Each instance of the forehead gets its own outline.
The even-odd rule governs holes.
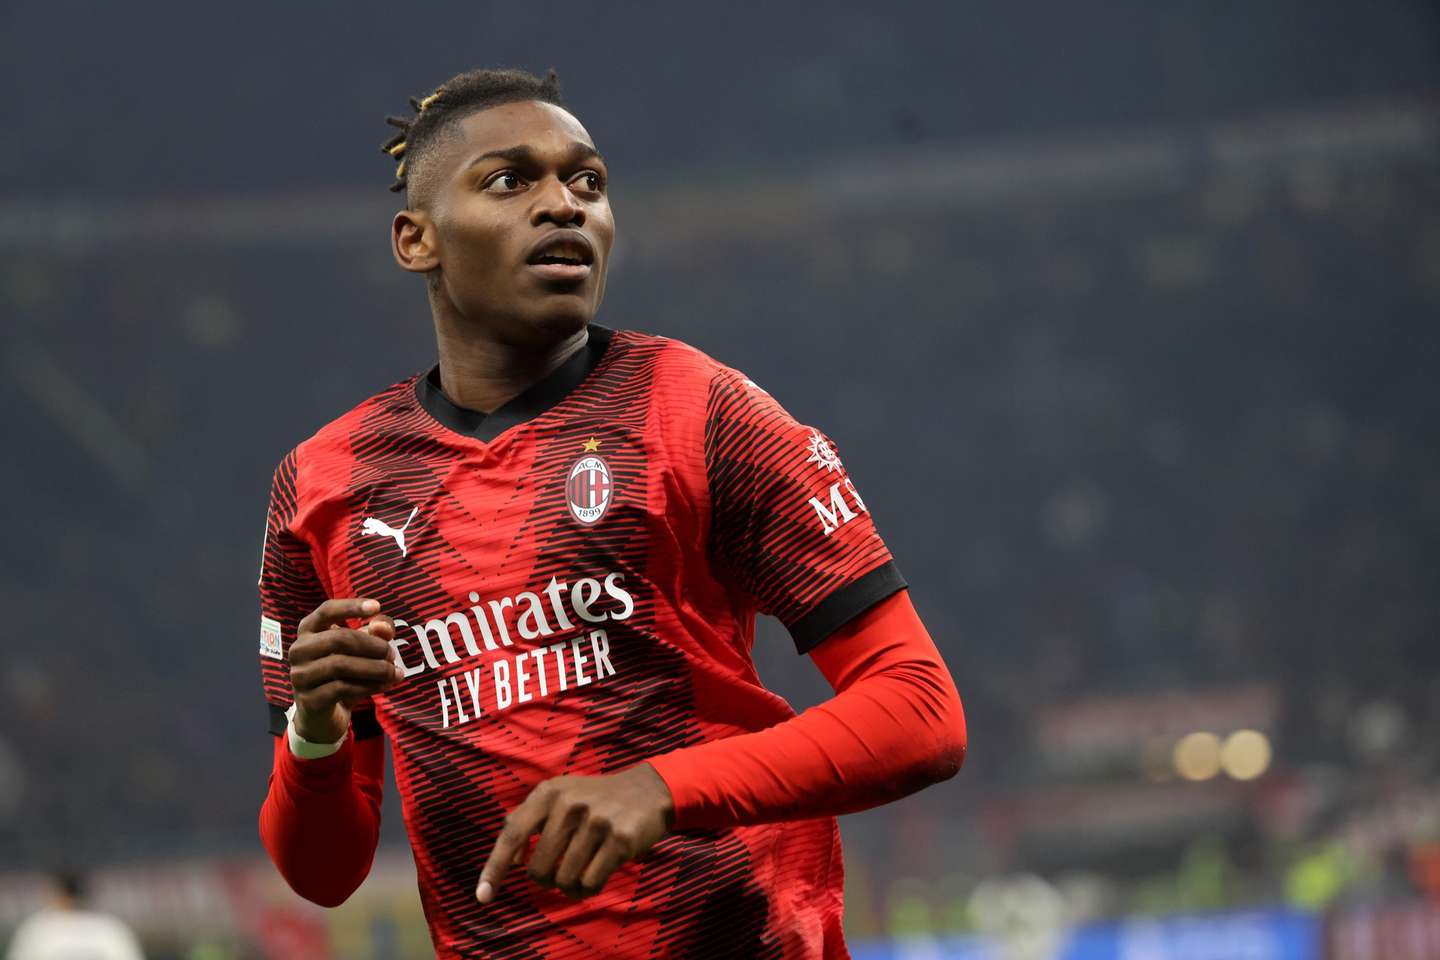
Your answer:
[[[519,146],[527,146],[540,153],[564,153],[575,141],[594,147],[592,139],[581,123],[564,108],[538,101],[520,101],[490,107],[465,117],[457,124],[459,136],[455,138],[461,154],[467,155]]]

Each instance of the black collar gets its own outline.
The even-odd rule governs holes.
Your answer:
[[[441,389],[438,364],[416,380],[415,391],[417,400],[430,415],[450,430],[489,443],[507,429],[543,414],[567,397],[599,363],[613,338],[614,330],[592,322],[588,327],[588,342],[552,372],[489,414],[455,405]]]

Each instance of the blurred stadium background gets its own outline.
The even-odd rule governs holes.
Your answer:
[[[363,396],[433,362],[423,287],[390,262],[383,116],[462,68],[497,64],[559,69],[568,99],[610,160],[620,240],[601,322],[677,336],[740,368],[837,441],[957,678],[970,720],[972,754],[958,779],[887,808],[845,819],[848,927],[857,959],[959,957],[981,960],[1420,960],[1440,954],[1440,8],[1428,0],[1283,0],[1243,3],[687,5],[89,4],[10,0],[0,11],[7,140],[0,154],[0,399],[6,410],[4,585],[10,641],[0,665],[0,938],[41,900],[44,872],[60,862],[93,871],[98,904],[131,920],[154,958],[411,958],[429,951],[392,785],[381,862],[354,900],[333,913],[308,908],[281,885],[255,838],[271,748],[255,668],[255,577],[270,470],[289,447]],[[799,708],[825,696],[823,680],[772,622],[756,642],[762,675]]]

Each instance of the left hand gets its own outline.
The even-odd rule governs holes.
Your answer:
[[[619,866],[648,852],[670,829],[674,817],[673,799],[664,781],[649,763],[642,763],[617,774],[597,776],[563,776],[540,782],[520,805],[511,811],[484,867],[476,891],[477,900],[487,904],[499,890],[512,865],[522,860],[531,835],[542,833],[527,866],[530,878],[542,886],[554,887],[574,899],[596,895]]]

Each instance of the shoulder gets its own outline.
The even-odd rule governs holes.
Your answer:
[[[357,435],[404,427],[420,408],[415,393],[415,384],[421,374],[414,374],[370,396],[321,427],[312,435],[296,446],[295,450],[306,460],[340,455],[348,458]]]
[[[688,450],[704,450],[713,421],[735,403],[746,405],[769,397],[741,372],[690,343],[675,338],[629,330],[616,331],[610,349],[615,363],[612,369],[628,371],[619,377],[626,389],[644,396],[653,442],[667,444],[674,456]]]
[[[311,435],[298,443],[282,458],[275,471],[275,485],[292,488],[298,494],[299,490],[322,491],[338,484],[342,488],[349,482],[356,455],[357,441],[377,440],[389,435],[412,433],[420,428],[423,420],[415,391],[415,382],[424,374],[414,374],[371,395],[323,425]]]
[[[675,393],[707,397],[710,392],[718,388],[732,386],[756,386],[744,374],[701,349],[680,339],[634,330],[617,330],[614,335],[612,350],[621,355],[630,354],[644,357],[648,362],[651,378],[657,390],[663,390],[673,398]]]

